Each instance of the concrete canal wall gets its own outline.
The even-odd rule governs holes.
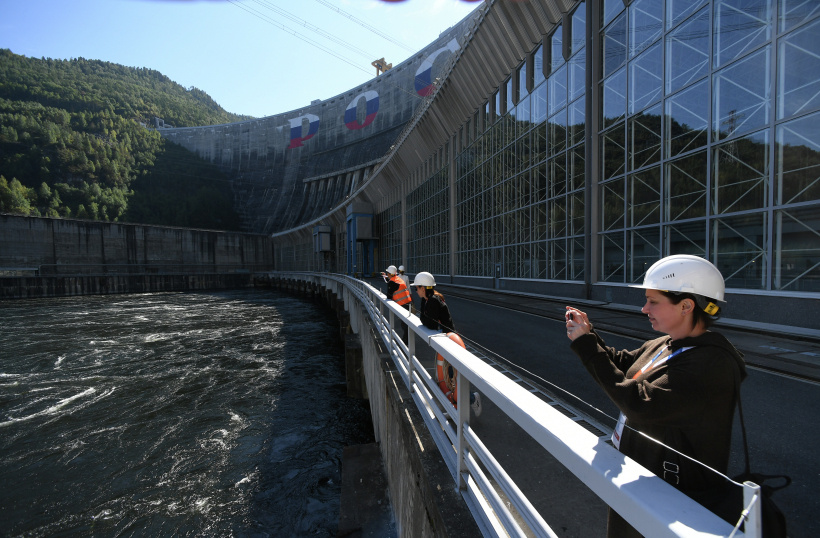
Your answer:
[[[252,285],[254,273],[270,270],[273,266],[273,244],[268,236],[262,235],[117,223],[31,217],[0,214],[0,298],[27,298],[93,294],[181,291],[243,287]]]

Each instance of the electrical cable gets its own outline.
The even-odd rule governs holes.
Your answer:
[[[326,0],[315,0],[319,3],[335,11],[341,15],[346,17],[352,21],[370,31],[376,35],[383,38],[392,43],[412,53],[416,50],[410,47],[388,35],[381,32],[376,27],[371,25],[366,22],[359,19],[353,15],[339,8]]]

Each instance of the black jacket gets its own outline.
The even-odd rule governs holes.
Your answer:
[[[455,332],[454,324],[448,307],[442,295],[429,293],[433,295],[428,299],[421,299],[421,304],[419,310],[419,316],[422,323],[425,327],[436,330],[441,330],[444,332]]]
[[[700,336],[673,341],[667,336],[646,342],[635,351],[618,351],[605,345],[604,341],[595,332],[577,338],[571,346],[596,381],[627,418],[619,450],[686,493],[694,493],[719,487],[724,481],[719,476],[651,441],[633,429],[661,442],[725,474],[727,470],[731,445],[731,432],[736,399],[736,385],[746,377],[745,363],[740,352],[721,334],[708,331]],[[659,366],[644,373],[639,372],[666,345],[673,351],[683,347],[692,347]],[[679,472],[670,471],[676,464]]]

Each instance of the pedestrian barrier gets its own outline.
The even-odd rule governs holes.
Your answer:
[[[470,426],[470,392],[475,389],[519,426],[608,505],[614,509],[644,536],[661,537],[761,537],[759,486],[750,482],[744,483],[745,533],[733,527],[574,421],[441,333],[427,329],[418,318],[366,282],[337,273],[278,273],[274,276],[304,281],[333,290],[347,302],[352,299],[362,306],[388,350],[451,473],[454,487],[459,491],[486,536],[557,536]],[[457,409],[448,401],[426,368],[416,356],[417,340],[440,354],[458,370]],[[398,323],[406,324],[411,332],[408,345],[402,341]],[[538,458],[539,454],[528,454],[526,458]]]

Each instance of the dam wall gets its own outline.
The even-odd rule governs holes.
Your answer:
[[[403,62],[362,84],[334,97],[314,101],[302,108],[258,119],[228,124],[181,128],[158,128],[161,136],[188,149],[204,159],[220,167],[230,178],[243,230],[269,234],[299,226],[319,217],[336,207],[366,182],[388,152],[423,101],[433,92],[438,78],[459,49],[475,13],[444,32],[435,40]],[[310,81],[301,81],[297,91],[311,93]]]
[[[273,267],[273,246],[269,237],[260,235],[118,223],[46,218],[0,214],[0,298],[26,298],[94,294],[181,291],[243,287],[253,285],[253,274]]]

